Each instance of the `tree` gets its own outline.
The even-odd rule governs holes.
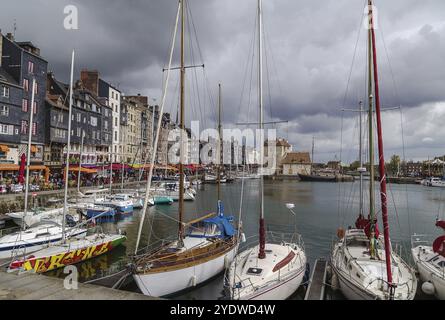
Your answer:
[[[397,175],[399,171],[400,161],[400,156],[396,155],[393,155],[391,158],[388,168],[391,174],[393,175]]]
[[[355,171],[360,167],[360,162],[358,161],[354,161],[354,162],[350,164],[350,170]]]

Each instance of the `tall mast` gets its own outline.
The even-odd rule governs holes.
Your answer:
[[[313,170],[314,154],[314,150],[315,138],[313,135],[312,144],[312,154],[311,163],[310,174],[312,174]]]
[[[260,238],[258,259],[263,259],[266,257],[265,250],[265,241],[266,243],[265,235],[264,206],[264,184],[262,168],[263,162],[263,140],[262,136],[263,132],[263,96],[262,92],[263,88],[263,81],[262,58],[262,0],[258,0],[258,46],[259,52],[258,56],[259,70],[258,78],[259,82],[258,84],[259,104],[259,122],[260,136],[259,134],[260,155],[259,168],[261,168],[260,175],[260,211],[259,232]]]
[[[363,123],[362,118],[363,109],[363,105],[362,101],[360,101],[359,106],[360,106],[359,115],[359,120],[360,124],[359,125],[359,150],[360,180],[360,202],[359,213],[362,217],[363,215],[363,206],[364,201],[363,194],[363,154],[362,145],[363,137],[362,127]]]
[[[369,212],[370,220],[371,228],[370,226],[371,234],[370,236],[371,240],[371,257],[375,258],[375,244],[374,240],[375,232],[375,221],[376,223],[375,214],[375,183],[374,176],[375,178],[374,157],[374,146],[373,137],[374,139],[373,126],[374,111],[373,102],[373,84],[372,61],[372,42],[371,29],[372,13],[370,10],[368,16],[369,20],[368,41],[368,96],[369,100],[368,113],[368,118],[369,134],[368,132],[369,146],[370,182],[369,187]]]
[[[183,232],[184,232],[182,223],[183,219],[184,203],[184,198],[183,194],[184,190],[184,183],[183,160],[183,135],[182,133],[184,129],[184,97],[185,67],[184,62],[185,28],[185,0],[181,0],[181,55],[180,78],[180,142],[180,150],[179,171],[180,175],[179,188],[179,226],[178,237],[181,244],[183,237]]]
[[[373,58],[374,84],[375,96],[376,112],[378,136],[379,162],[380,184],[380,188],[382,212],[382,219],[384,230],[384,239],[387,276],[387,280],[390,286],[390,299],[394,299],[394,290],[395,288],[392,280],[391,261],[391,248],[389,234],[389,228],[387,206],[387,198],[386,181],[385,166],[383,142],[381,116],[380,103],[379,86],[378,71],[377,60],[373,14],[372,0],[369,0],[369,7],[371,18],[371,26],[372,46]]]
[[[65,241],[65,229],[67,209],[68,188],[69,168],[70,148],[71,126],[72,109],[73,99],[73,81],[74,63],[74,59],[75,53],[73,49],[72,53],[71,68],[70,80],[69,97],[69,104],[68,127],[67,147],[66,156],[65,180],[64,206],[63,210],[62,227],[62,240]]]
[[[30,115],[28,129],[28,142],[26,162],[26,173],[25,188],[24,211],[24,217],[22,220],[22,229],[26,228],[25,227],[25,218],[27,214],[28,204],[29,181],[29,172],[31,160],[30,158],[31,154],[32,134],[34,106],[35,96],[35,78],[33,78],[32,87],[31,106],[30,111]]]
[[[84,144],[84,139],[85,133],[82,129],[82,134],[81,145],[80,152],[79,163],[78,176],[77,187],[79,193],[80,191],[80,186],[82,162],[82,156]]]
[[[221,199],[220,188],[220,176],[221,172],[222,154],[222,144],[221,121],[221,106],[222,102],[221,97],[222,96],[221,91],[221,84],[219,84],[219,90],[218,111],[218,131],[219,137],[218,154],[217,152],[218,156],[217,177],[217,190],[218,210],[218,214],[220,214],[219,209],[220,211],[220,206],[219,204]]]

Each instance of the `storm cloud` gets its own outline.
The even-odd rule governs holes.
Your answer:
[[[313,136],[315,135],[319,161],[326,161],[340,155],[340,140],[342,128],[346,149],[354,141],[356,133],[354,114],[341,112],[342,108],[357,108],[359,101],[364,99],[366,84],[366,32],[362,24],[366,1],[348,0],[264,0],[265,50],[266,54],[265,83],[266,121],[289,120],[288,124],[276,125],[280,135],[290,140],[296,150],[310,150]],[[162,79],[177,8],[177,0],[32,0],[3,0],[0,15],[0,27],[3,33],[12,31],[15,19],[17,27],[16,36],[17,41],[31,41],[41,48],[41,53],[49,62],[49,67],[62,80],[68,79],[70,51],[76,49],[76,74],[83,68],[98,69],[103,78],[117,86],[126,94],[142,93],[159,100],[162,88]],[[407,159],[420,159],[443,154],[445,135],[441,125],[445,122],[445,2],[441,0],[396,0],[390,1],[376,0],[379,27],[376,33],[380,74],[382,104],[388,107],[402,106],[403,131],[399,111],[387,112],[383,115],[385,123],[385,146],[388,153],[401,153],[405,142],[405,151]],[[214,107],[216,87],[220,81],[224,87],[224,126],[234,126],[236,122],[253,121],[257,118],[256,69],[252,47],[256,17],[256,0],[188,0],[193,17],[192,29],[196,28],[202,60],[195,47],[195,62],[204,63],[208,89],[212,93],[213,104],[202,97],[199,108],[196,97],[188,100],[193,109],[188,119],[206,120],[209,125],[214,125]],[[63,8],[69,4],[77,5],[79,12],[79,30],[64,30],[63,25]],[[176,113],[177,98],[170,98],[167,111]],[[174,96],[178,77],[172,77],[171,90]],[[356,159],[355,153],[351,150],[342,154],[350,154],[348,161]],[[174,64],[178,63],[179,56],[176,51]],[[188,89],[192,90],[194,86],[191,80]]]

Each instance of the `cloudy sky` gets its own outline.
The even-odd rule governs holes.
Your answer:
[[[359,101],[364,99],[366,83],[366,31],[362,24],[365,0],[264,0],[265,54],[265,121],[290,121],[276,126],[280,136],[289,139],[295,150],[311,150],[312,137],[315,137],[315,161],[327,161],[336,157],[348,162],[357,158],[357,113],[344,113],[341,108],[357,108]],[[117,86],[126,94],[145,94],[159,102],[162,90],[162,69],[166,64],[169,46],[177,9],[177,0],[3,0],[0,15],[0,27],[3,33],[12,32],[15,21],[17,26],[16,37],[18,41],[31,41],[41,48],[41,53],[49,62],[49,67],[62,80],[68,80],[70,51],[76,49],[76,74],[83,68],[99,69],[101,77]],[[375,0],[378,11],[377,43],[383,106],[389,108],[401,106],[403,108],[384,112],[384,133],[387,158],[394,153],[416,160],[445,154],[445,0]],[[235,126],[236,122],[257,121],[256,66],[257,53],[252,49],[256,19],[256,0],[189,0],[189,28],[192,32],[188,36],[187,63],[192,64],[205,63],[205,69],[188,69],[188,119],[201,120],[204,126],[214,126],[217,83],[223,83],[224,126]],[[78,8],[79,30],[66,30],[62,24],[65,18],[64,7],[71,4]],[[177,73],[173,72],[170,93],[165,109],[175,115],[177,102]],[[179,60],[176,50],[174,65]],[[343,148],[339,145],[343,136]]]

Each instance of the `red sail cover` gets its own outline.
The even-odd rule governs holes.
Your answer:
[[[18,177],[18,181],[20,184],[24,184],[25,180],[24,178],[26,162],[26,155],[23,153],[21,157],[19,171]]]
[[[357,229],[361,229],[365,230],[365,234],[366,234],[369,239],[371,235],[371,229],[370,231],[371,226],[370,219],[365,219],[363,215],[360,215],[357,219],[355,224]],[[375,238],[378,238],[380,234],[379,232],[377,222],[375,225]]]
[[[445,221],[441,220],[438,220],[436,223],[436,227],[439,227],[443,229],[444,231],[445,229]]]
[[[445,257],[445,235],[436,239],[433,244],[433,251],[438,254],[439,254],[444,257]]]

